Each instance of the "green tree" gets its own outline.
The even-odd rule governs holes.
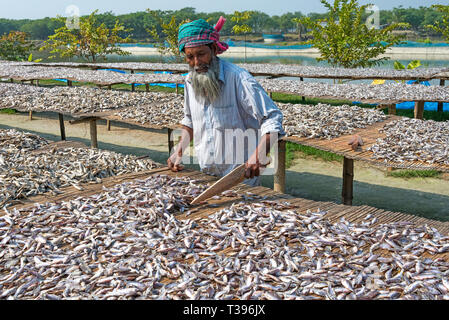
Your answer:
[[[407,24],[399,23],[394,23],[380,30],[374,28],[368,29],[363,18],[366,10],[370,5],[359,6],[357,0],[335,0],[333,5],[329,4],[326,0],[321,0],[321,3],[328,9],[327,18],[313,21],[309,16],[298,20],[311,30],[313,38],[307,41],[319,50],[321,55],[316,61],[326,61],[333,66],[341,66],[347,68],[364,67],[368,67],[379,64],[388,59],[387,57],[377,58],[382,54],[390,47],[401,42],[402,36],[393,35],[392,30],[407,26]]]
[[[247,24],[247,22],[251,17],[253,13],[253,11],[242,11],[244,12],[235,11],[233,15],[231,16],[231,20],[236,23],[235,24],[232,29],[233,33],[237,35],[243,33],[245,38],[244,37],[245,49],[245,56],[244,60],[246,64],[246,37],[247,33],[251,32],[252,28]]]
[[[299,41],[303,41],[303,36],[306,31],[306,27],[304,25],[301,20],[305,16],[300,12],[295,12],[295,17],[291,19],[292,23],[296,26],[296,33],[297,31]]]
[[[79,57],[95,63],[100,58],[107,59],[107,54],[129,55],[130,53],[123,50],[116,43],[130,42],[130,37],[122,38],[118,35],[121,32],[128,32],[132,30],[126,29],[123,24],[116,20],[114,27],[110,30],[103,22],[100,25],[96,17],[97,9],[87,17],[81,17],[79,23],[79,29],[69,28],[65,25],[55,30],[55,34],[49,36],[40,50],[50,49],[50,53],[58,54],[64,58]],[[65,17],[59,17],[59,21],[65,21]],[[49,57],[50,59],[55,57],[55,55]]]
[[[184,20],[178,23],[175,15],[172,15],[168,23],[164,22],[164,18],[160,11],[156,11],[148,9],[147,12],[151,14],[155,18],[162,30],[162,38],[158,32],[156,26],[146,29],[152,39],[155,43],[155,46],[162,55],[168,55],[177,62],[182,62],[184,59],[180,51],[179,52],[178,39],[179,27],[183,24],[191,20]]]
[[[441,33],[446,41],[449,41],[449,5],[432,5],[432,8],[441,13],[442,15],[442,19],[441,21],[437,21],[432,25],[427,25],[426,28],[430,29],[438,33]]]
[[[27,35],[25,32],[17,31],[12,31],[0,37],[0,58],[11,61],[26,61],[30,57],[31,51],[36,47],[27,40]]]

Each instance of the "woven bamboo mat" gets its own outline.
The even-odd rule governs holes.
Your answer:
[[[423,170],[435,170],[443,172],[449,172],[449,166],[441,164],[432,164],[419,161],[410,161],[398,162],[379,160],[373,158],[373,152],[366,150],[371,146],[380,138],[385,138],[385,134],[379,132],[379,129],[383,128],[384,125],[392,121],[401,119],[401,117],[388,115],[387,120],[376,123],[363,129],[354,130],[351,134],[343,135],[333,139],[305,138],[294,136],[282,138],[285,140],[291,142],[316,148],[321,150],[330,152],[341,155],[347,158],[367,162],[373,165],[381,167],[387,167],[404,169]],[[348,143],[351,137],[356,134],[362,138],[364,145],[359,150],[353,151]]]

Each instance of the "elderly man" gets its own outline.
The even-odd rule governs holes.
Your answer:
[[[267,155],[272,145],[277,141],[278,137],[285,135],[282,125],[283,116],[281,112],[256,80],[245,70],[216,56],[227,50],[228,45],[219,41],[219,32],[225,21],[222,16],[214,27],[210,26],[207,22],[202,19],[184,24],[180,27],[178,36],[179,50],[185,54],[186,61],[189,65],[189,73],[186,79],[184,94],[184,117],[181,123],[183,131],[180,142],[175,148],[174,152],[167,161],[169,168],[173,171],[182,170],[181,162],[184,151],[193,139],[195,150],[201,170],[206,173],[219,176],[223,176],[240,164],[245,163],[246,170],[245,175],[245,183],[255,186],[260,184],[260,174],[262,170],[269,162]]]

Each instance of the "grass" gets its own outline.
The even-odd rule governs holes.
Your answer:
[[[286,142],[286,167],[289,168],[298,154],[303,157],[310,156],[316,159],[320,159],[326,161],[336,161],[340,162],[343,160],[343,156],[338,155],[330,152],[320,150],[312,147],[301,145],[296,144],[291,142]]]
[[[0,113],[5,114],[15,114],[17,111],[15,109],[11,109],[7,108],[6,109],[2,109],[1,108]]]
[[[438,178],[442,173],[436,170],[392,170],[394,171],[389,171],[387,172],[387,176],[402,178],[428,178],[432,177],[434,178]]]

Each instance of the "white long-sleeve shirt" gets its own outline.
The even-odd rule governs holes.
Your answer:
[[[222,88],[221,96],[217,100],[210,104],[195,96],[190,80],[190,73],[186,78],[184,93],[184,117],[181,123],[186,126],[193,129],[195,150],[201,170],[208,174],[223,176],[240,164],[245,163],[255,150],[262,136],[268,133],[277,133],[279,138],[285,135],[282,125],[283,114],[253,76],[243,69],[229,62],[219,59],[219,78]],[[246,183],[253,185],[257,183],[259,179],[252,179]],[[252,138],[244,143],[243,136],[245,135]]]

